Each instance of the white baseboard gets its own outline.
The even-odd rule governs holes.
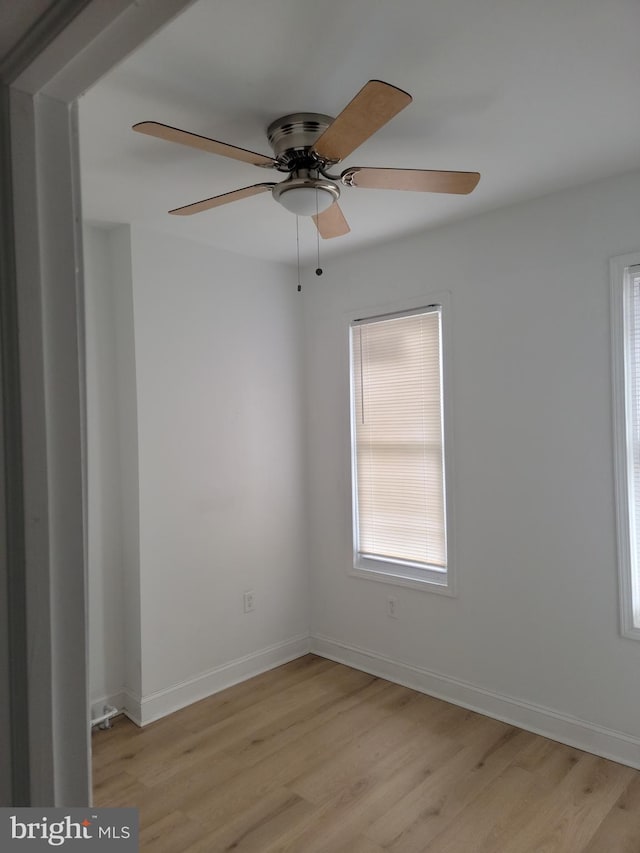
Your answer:
[[[640,740],[629,735],[602,727],[554,710],[490,691],[469,683],[397,661],[372,651],[345,644],[322,635],[313,635],[311,639],[311,652],[327,658],[491,717],[546,737],[640,770]]]
[[[123,692],[123,706],[122,704],[123,713],[133,722],[138,726],[142,726],[141,715],[141,701],[140,697],[125,689]]]
[[[130,694],[125,699],[125,712],[129,718],[138,725],[144,726],[167,715],[235,684],[309,653],[310,649],[310,639],[308,635],[302,635],[286,641],[270,646],[224,664],[179,683],[143,697],[138,703]]]

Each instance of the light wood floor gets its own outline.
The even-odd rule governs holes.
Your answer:
[[[96,806],[136,806],[140,808],[142,850],[157,853],[214,853],[218,851],[269,853],[420,853],[640,853],[640,772],[551,741],[329,661],[310,655],[236,686],[140,730],[123,717],[110,729],[93,735],[94,794]]]

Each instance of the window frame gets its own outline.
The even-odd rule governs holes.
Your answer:
[[[347,330],[349,384],[349,415],[350,437],[349,448],[351,479],[351,560],[348,574],[353,577],[453,596],[457,595],[457,589],[453,537],[453,469],[451,351],[451,293],[441,291],[428,293],[417,299],[372,306],[346,314]],[[362,556],[358,552],[357,481],[355,438],[353,371],[351,337],[354,324],[381,319],[413,315],[435,308],[440,310],[440,347],[444,476],[443,480],[447,562],[446,569],[425,568],[400,561],[383,560]]]
[[[622,636],[640,641],[640,561],[638,552],[640,544],[640,531],[636,530],[637,522],[632,513],[632,495],[634,486],[632,474],[633,463],[631,422],[627,415],[629,409],[632,365],[628,345],[629,341],[630,313],[628,309],[633,268],[640,267],[640,252],[613,257],[610,261],[611,307],[613,420],[614,432],[614,464],[616,499],[616,522],[617,534],[620,613],[620,628]]]

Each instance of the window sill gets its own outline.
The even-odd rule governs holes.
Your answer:
[[[416,589],[452,597],[456,595],[452,581],[451,570],[445,571],[419,569],[381,561],[361,559],[347,572],[350,576],[362,579],[375,581],[388,584]]]

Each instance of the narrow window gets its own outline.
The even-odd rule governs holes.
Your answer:
[[[352,435],[354,540],[354,573],[390,581],[433,585],[449,592],[443,413],[442,306],[436,305],[414,311],[354,321],[351,326]]]
[[[611,263],[613,340],[614,394],[618,544],[618,557],[620,576],[621,613],[622,633],[640,640],[640,254],[613,259]]]

